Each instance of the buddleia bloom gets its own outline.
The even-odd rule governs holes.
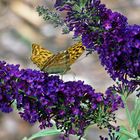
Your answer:
[[[108,89],[105,94],[100,93],[96,93],[94,89],[89,85],[84,84],[84,82],[80,81],[71,81],[65,82],[61,80],[58,76],[50,76],[46,73],[41,72],[36,70],[26,69],[19,69],[19,65],[10,65],[0,61],[0,111],[8,113],[12,111],[12,104],[16,103],[17,108],[21,117],[25,120],[32,124],[36,122],[40,122],[40,128],[44,129],[47,127],[51,127],[54,125],[51,120],[54,120],[57,128],[63,131],[65,139],[69,137],[69,134],[73,134],[78,136],[81,138],[84,134],[85,129],[92,124],[97,124],[100,128],[105,127],[105,128],[110,127],[110,122],[115,120],[115,116],[114,111],[120,107],[124,107],[120,96],[114,93]]]
[[[71,1],[73,2],[69,3],[66,1],[60,2],[62,3],[57,3],[56,8],[61,11],[67,11],[67,14],[65,20],[70,31],[74,31],[74,37],[81,37],[82,39],[82,43],[87,47],[87,51],[91,51],[89,52],[96,51],[99,55],[99,56],[101,63],[105,68],[112,78],[112,79],[116,80],[118,79],[123,82],[128,82],[133,79],[133,82],[135,78],[135,83],[139,82],[136,82],[136,78],[140,77],[140,26],[138,25],[129,25],[127,21],[127,18],[121,14],[117,12],[114,12],[107,8],[106,7],[105,5],[100,3],[100,0],[87,0],[89,1],[84,1],[84,3],[80,5],[80,1]]]

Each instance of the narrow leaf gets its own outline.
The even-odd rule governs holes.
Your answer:
[[[132,112],[131,111],[132,125],[132,129],[133,127],[136,131],[140,123],[140,99],[136,99],[135,104],[135,106]]]
[[[62,133],[58,130],[42,130],[44,131],[40,131],[34,134],[29,138],[26,140],[32,140],[36,138],[47,136],[52,135],[56,135]],[[22,139],[25,140],[27,139]]]
[[[137,135],[134,134],[128,131],[127,128],[123,127],[125,126],[120,126],[120,129],[118,133],[120,134],[121,140],[127,140],[131,138],[133,139],[137,138]]]

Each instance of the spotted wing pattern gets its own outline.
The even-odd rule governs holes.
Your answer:
[[[34,64],[36,64],[41,70],[44,66],[46,61],[48,61],[54,54],[48,50],[44,48],[39,45],[34,43],[33,45],[32,43],[32,52],[31,59]]]
[[[72,46],[67,49],[69,50],[67,50],[70,57],[70,64],[72,64],[82,55],[86,48],[86,47],[82,45],[82,42],[77,42],[79,43],[76,43]]]
[[[83,53],[85,49],[85,45],[84,47],[81,42],[79,42],[75,44],[67,49],[67,50],[59,52],[60,53],[54,54],[53,54],[46,49],[45,49],[44,48],[42,52],[45,52],[45,50],[47,55],[42,55],[44,53],[37,52],[39,54],[35,57],[39,57],[40,58],[36,58],[36,64],[33,59],[31,59],[41,70],[47,72],[51,74],[61,73],[61,74],[65,73],[69,70],[70,70],[71,63],[72,65]],[[37,62],[41,60],[41,58],[43,59],[40,64],[40,62]],[[40,53],[41,55],[42,56],[38,56]],[[44,56],[43,58],[41,57]]]

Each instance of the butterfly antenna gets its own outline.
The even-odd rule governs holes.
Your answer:
[[[76,81],[76,73],[73,72],[73,80]]]
[[[94,50],[92,49],[86,49],[86,53],[85,56],[76,61],[77,62],[81,61],[89,55],[93,53]]]
[[[75,72],[71,70],[71,72],[73,75],[73,80],[76,81],[76,73]]]

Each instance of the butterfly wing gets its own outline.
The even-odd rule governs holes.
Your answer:
[[[74,46],[69,47],[67,51],[68,51],[70,58],[70,63],[69,61],[70,65],[72,64],[82,55],[86,48],[87,47],[83,46],[82,42],[78,42],[73,45]]]
[[[70,69],[70,56],[68,52],[69,51],[64,51],[57,53],[57,54],[50,58],[48,62],[46,62],[43,69],[42,70],[51,74],[55,74],[60,73],[62,74],[66,72]]]
[[[70,71],[70,65],[72,64],[81,56],[85,49],[85,45],[84,47],[81,42],[79,42],[75,44],[67,49],[67,50],[60,52],[52,57],[50,59],[48,62],[46,62],[42,70],[52,74],[53,73],[64,73],[68,71],[69,69]]]
[[[54,54],[48,50],[44,48],[37,44],[32,44],[32,52],[31,59],[34,64],[36,64],[41,70],[43,68],[46,62],[48,62],[48,61]]]

